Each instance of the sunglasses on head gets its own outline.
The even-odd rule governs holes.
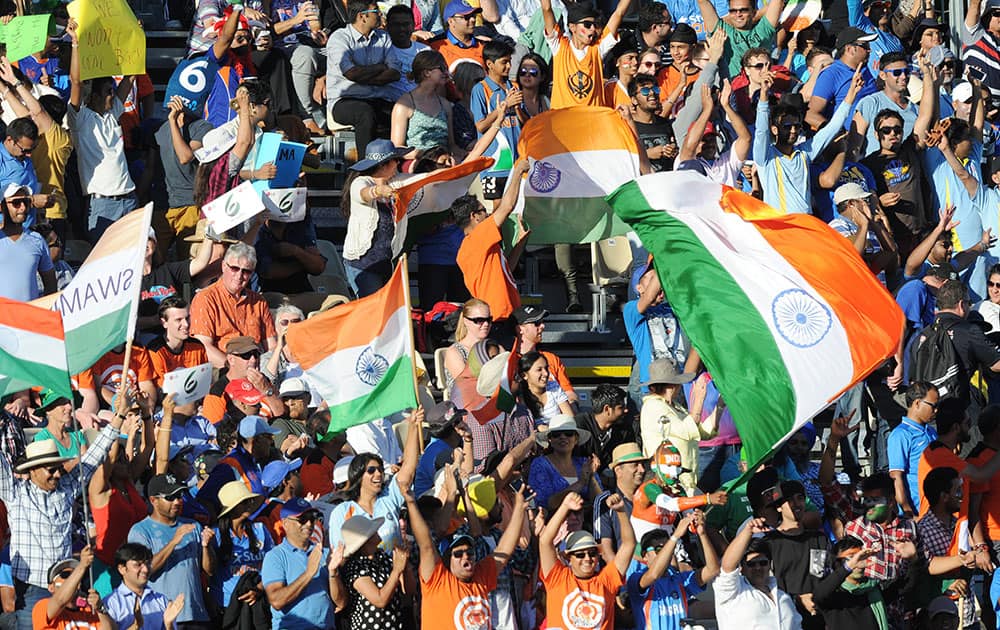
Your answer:
[[[487,323],[492,323],[492,317],[467,317],[466,319],[471,322],[477,325],[481,325]]]
[[[879,133],[883,135],[896,134],[902,134],[903,128],[897,125],[898,126],[885,126],[878,129]]]
[[[537,77],[539,74],[539,69],[531,67],[529,68],[522,68],[518,71],[520,76],[528,76]]]
[[[569,554],[572,557],[578,559],[590,558],[595,559],[601,556],[597,549],[587,549],[584,550],[573,552]]]
[[[658,86],[647,86],[639,88],[639,94],[643,96],[657,96],[660,94],[660,90]]]
[[[894,69],[888,69],[884,70],[884,72],[895,77],[904,76],[909,76],[911,73],[909,68],[896,68]]]

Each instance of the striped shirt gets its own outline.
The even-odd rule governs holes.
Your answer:
[[[119,435],[119,429],[109,425],[102,429],[94,444],[90,446],[78,465],[82,468],[61,476],[55,490],[47,492],[29,480],[15,478],[11,464],[6,457],[0,457],[0,499],[8,506],[11,531],[10,555],[13,574],[16,579],[43,588],[49,588],[47,571],[56,562],[72,556],[72,523],[74,503],[81,493],[82,485],[88,483],[96,469],[104,459],[112,443]]]

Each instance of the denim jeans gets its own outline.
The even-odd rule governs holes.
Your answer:
[[[699,489],[706,493],[710,493],[717,490],[725,483],[740,476],[738,465],[741,446],[739,443],[731,445],[724,445],[699,447],[698,458],[699,477],[697,483]]]
[[[100,238],[110,225],[136,208],[136,199],[133,192],[121,198],[110,198],[90,195],[90,208],[88,218],[88,230],[91,243],[95,245]]]
[[[393,268],[390,261],[382,261],[364,269],[360,269],[351,265],[345,265],[348,279],[358,298],[364,297],[376,292],[384,286],[392,276]]]
[[[17,626],[18,630],[33,630],[32,617],[32,612],[35,605],[38,601],[51,596],[51,593],[46,589],[15,579]]]

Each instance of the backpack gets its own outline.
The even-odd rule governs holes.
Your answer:
[[[910,381],[928,381],[937,388],[940,400],[957,396],[962,384],[961,365],[951,337],[951,331],[937,318],[932,325],[921,330],[911,350],[910,367]]]

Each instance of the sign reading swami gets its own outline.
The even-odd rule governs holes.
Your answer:
[[[86,80],[94,78],[118,75],[140,75],[146,71],[146,45],[145,34],[125,0],[75,0],[68,5],[68,13],[78,22],[78,27],[81,79]]]

